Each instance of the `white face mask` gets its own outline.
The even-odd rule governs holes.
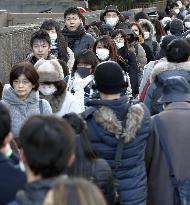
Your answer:
[[[118,18],[110,17],[111,18],[106,18],[106,24],[111,25],[109,26],[114,27],[118,22]]]
[[[186,28],[190,28],[190,22],[185,22],[185,26]]]
[[[147,39],[150,37],[150,32],[144,32],[144,38]]]
[[[117,43],[116,41],[116,45],[119,50],[121,48],[124,47],[124,42]]]
[[[97,48],[96,50],[96,54],[99,59],[103,61],[104,60],[108,59],[109,57],[109,50],[105,48]]]
[[[58,90],[57,89],[54,85],[50,85],[52,86],[49,85],[47,86],[41,86],[39,87],[39,91],[44,95],[46,96],[51,95]]]
[[[174,9],[174,11],[177,15],[180,11],[179,9]]]

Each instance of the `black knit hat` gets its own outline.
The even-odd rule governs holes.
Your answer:
[[[108,62],[103,62],[99,64],[96,68],[94,75],[95,79],[95,84],[96,89],[103,93],[108,94],[112,94],[121,93],[126,86],[127,88],[127,82],[125,82],[124,76],[122,70],[122,69],[119,64],[113,61],[106,61]]]
[[[171,34],[176,35],[174,34],[183,33],[184,30],[183,21],[179,19],[173,19],[170,24],[170,30]]]

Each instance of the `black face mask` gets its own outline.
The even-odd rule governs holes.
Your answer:
[[[86,67],[78,67],[77,70],[78,75],[79,74],[81,78],[85,78],[91,74],[91,69]]]

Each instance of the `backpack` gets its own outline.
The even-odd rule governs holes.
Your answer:
[[[154,126],[156,134],[159,139],[160,143],[162,149],[169,169],[170,178],[174,189],[174,205],[190,205],[190,178],[182,180],[178,180],[175,175],[175,174],[171,160],[167,145],[164,138],[164,127],[163,127],[159,117],[160,116],[156,115],[153,121]]]

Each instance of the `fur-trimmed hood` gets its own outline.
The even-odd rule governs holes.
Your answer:
[[[155,81],[156,76],[157,76],[166,71],[185,71],[190,72],[190,62],[177,63],[167,62],[161,62],[157,64],[156,64],[150,76],[150,81],[151,83]]]
[[[141,126],[143,120],[144,114],[144,110],[141,104],[135,104],[137,105],[132,105],[128,110],[128,111],[125,123],[124,124],[124,129],[121,121],[119,121],[116,115],[113,110],[106,106],[103,106],[96,110],[93,115],[94,115],[96,122],[102,126],[103,126],[103,128],[111,133],[113,133],[116,137],[117,138],[121,137],[124,138],[125,143],[127,143],[134,139],[138,131],[138,130]]]
[[[150,34],[152,37],[155,33],[154,25],[148,20],[146,19],[140,19],[139,22],[139,24],[143,27],[144,24],[147,28],[148,26],[150,30]]]

